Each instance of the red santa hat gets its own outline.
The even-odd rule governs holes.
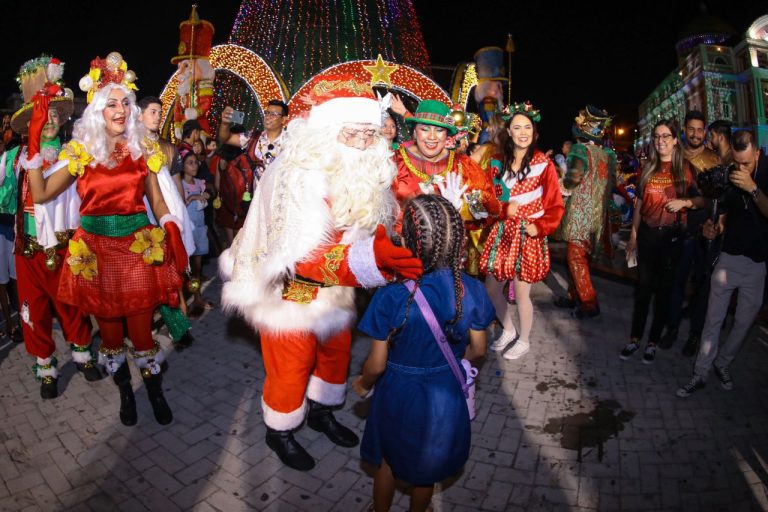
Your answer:
[[[381,112],[379,103],[370,84],[360,81],[351,75],[328,76],[316,83],[309,92],[306,100],[313,105],[308,117],[308,126],[315,128],[337,126],[348,123],[372,124],[381,127]]]

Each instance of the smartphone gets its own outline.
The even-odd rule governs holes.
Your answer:
[[[231,123],[233,124],[237,124],[242,125],[244,122],[245,113],[241,111],[235,110],[232,114],[231,119]]]

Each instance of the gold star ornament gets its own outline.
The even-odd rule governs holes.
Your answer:
[[[380,84],[384,84],[388,86],[392,86],[391,75],[398,69],[399,65],[388,65],[383,59],[382,55],[379,53],[374,65],[363,65],[362,67],[371,74],[370,85]]]

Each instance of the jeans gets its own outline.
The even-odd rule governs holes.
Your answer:
[[[755,262],[746,256],[732,255],[722,252],[712,275],[707,314],[694,371],[695,375],[705,380],[713,364],[724,369],[730,365],[744,340],[762,304],[766,270],[765,262]],[[719,340],[721,328],[729,307],[732,294],[735,290],[739,290],[739,295],[733,327],[728,338],[719,351]]]
[[[681,250],[682,240],[680,231],[677,227],[669,226],[657,228],[652,228],[642,222],[637,235],[638,271],[638,279],[635,291],[635,297],[631,331],[631,338],[639,340],[643,337],[652,299],[654,304],[652,321],[648,339],[649,343],[657,343],[666,324],[669,301],[669,296]]]

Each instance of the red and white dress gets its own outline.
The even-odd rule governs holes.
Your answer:
[[[162,249],[160,259],[147,264],[144,253],[136,252],[137,233],[144,232],[149,236],[153,229],[161,229],[140,218],[147,212],[143,199],[145,192],[145,179],[149,171],[143,157],[136,160],[127,155],[115,168],[109,168],[103,165],[87,166],[77,181],[77,190],[82,200],[80,211],[82,225],[72,237],[72,242],[84,242],[86,252],[74,255],[88,261],[89,271],[74,270],[71,243],[65,259],[67,263],[61,275],[58,297],[64,302],[76,306],[86,313],[105,318],[125,317],[152,311],[161,304],[178,307],[180,290],[182,282],[165,239],[159,241],[148,238],[153,248]],[[143,220],[129,233],[125,234],[125,224],[120,225],[129,218]],[[100,226],[98,230],[88,228],[95,225]]]
[[[485,244],[480,263],[481,271],[494,275],[497,280],[510,280],[516,277],[522,281],[531,283],[543,280],[550,269],[550,259],[546,239],[559,225],[564,209],[559,187],[558,176],[554,163],[541,152],[537,151],[530,163],[530,172],[521,182],[511,171],[506,171],[501,178],[494,178],[494,186],[499,200],[502,204],[502,216],[510,203],[514,202],[518,204],[517,212],[513,217],[498,222],[493,226]],[[534,224],[538,232],[535,237],[529,236],[524,229],[529,224]]]

